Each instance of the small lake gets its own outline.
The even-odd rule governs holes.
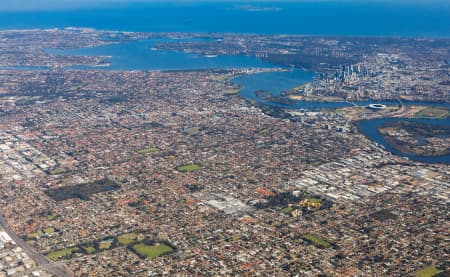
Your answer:
[[[400,151],[390,145],[377,130],[383,124],[387,122],[402,121],[416,122],[434,125],[443,126],[450,126],[450,119],[422,119],[400,118],[382,118],[380,119],[362,120],[357,123],[359,129],[366,137],[382,146],[387,150],[396,155],[409,158],[409,159],[426,163],[439,163],[450,164],[450,155],[438,156],[420,156],[407,154]]]

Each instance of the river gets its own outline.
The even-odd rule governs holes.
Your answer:
[[[154,50],[155,43],[167,41],[171,39],[148,39],[116,44],[103,45],[95,47],[74,49],[47,49],[46,52],[50,54],[61,55],[90,56],[109,56],[110,66],[100,67],[77,67],[77,69],[94,69],[117,70],[192,70],[218,68],[218,69],[229,68],[272,68],[276,66],[260,60],[254,57],[241,55],[223,55],[208,57],[203,56],[199,54],[174,51]]]
[[[96,47],[76,49],[47,49],[47,53],[62,55],[73,55],[106,56],[110,57],[110,66],[94,69],[113,70],[186,70],[244,68],[274,68],[278,66],[260,60],[254,57],[239,55],[205,57],[198,54],[173,51],[152,50],[153,45],[162,39],[151,39],[126,43],[106,45]],[[387,105],[398,105],[398,101],[359,101],[351,103],[345,102],[292,101],[292,106],[262,99],[256,95],[254,91],[261,90],[269,92],[275,96],[279,96],[282,91],[287,90],[312,80],[315,73],[307,71],[286,69],[286,71],[266,72],[238,76],[230,81],[241,87],[240,96],[267,105],[291,109],[306,109],[310,110],[333,109],[352,106],[353,105],[366,106],[370,103],[379,103]],[[394,154],[407,157],[413,160],[430,163],[449,163],[450,156],[436,157],[423,157],[405,154],[390,146],[379,134],[377,130],[378,126],[391,119],[374,119],[359,122],[359,128],[362,133]],[[417,101],[402,101],[408,105],[423,105],[432,106],[437,105],[450,108],[450,103],[437,103]],[[44,67],[12,67],[7,69],[30,70],[38,70],[47,69]],[[450,120],[428,120],[427,122],[439,124],[450,124]],[[89,69],[92,67],[82,67],[78,69]]]
[[[396,155],[408,158],[412,160],[418,161],[426,163],[439,163],[450,164],[450,155],[434,156],[421,156],[408,154],[404,153],[393,147],[387,142],[379,132],[378,129],[381,125],[387,122],[402,121],[406,121],[423,123],[433,125],[446,126],[450,127],[450,119],[423,119],[401,118],[382,118],[378,119],[364,120],[358,122],[358,127],[361,133],[373,141],[377,143],[383,147],[387,150]]]

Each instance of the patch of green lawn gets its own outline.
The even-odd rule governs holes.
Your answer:
[[[227,89],[224,91],[224,95],[230,96],[231,95],[235,95],[239,94],[240,90],[241,89],[237,89],[231,88],[232,89]]]
[[[302,236],[302,239],[304,239],[312,243],[317,246],[327,248],[331,247],[331,244],[328,242],[318,237],[311,234],[307,234]]]
[[[289,214],[292,210],[293,212],[293,207],[286,207],[281,210],[283,213]]]
[[[322,164],[322,162],[318,161],[315,161],[308,163],[313,166],[317,166]]]
[[[59,216],[56,214],[51,214],[47,216],[47,220],[50,221],[56,220],[55,219]]]
[[[322,200],[317,198],[309,198],[308,200],[313,203],[322,203]]]
[[[263,128],[265,129],[261,129],[259,132],[259,134],[266,135],[270,134],[270,130],[267,128]]]
[[[99,242],[98,246],[99,250],[106,250],[111,248],[112,244],[112,242],[110,241],[102,241],[100,242]]]
[[[417,118],[433,118],[444,119],[450,116],[450,112],[449,110],[445,108],[433,107],[428,107],[421,110],[415,114],[413,115]]]
[[[43,234],[42,230],[39,230],[39,231],[32,233],[28,234],[27,237],[29,239],[36,239],[40,238]]]
[[[149,245],[142,243],[138,243],[140,244],[137,244],[132,247],[134,251],[140,255],[152,259],[156,258],[166,253],[172,252],[174,249],[167,245],[163,243],[158,243],[154,245]]]
[[[159,152],[160,150],[159,148],[153,147],[149,147],[151,148],[146,148],[138,150],[137,149],[137,153],[141,154],[145,154]]]
[[[87,246],[89,247],[85,247],[84,250],[85,250],[87,254],[92,254],[96,252],[97,250],[92,246]]]
[[[52,227],[47,227],[49,228],[44,228],[43,231],[45,234],[50,235],[54,233],[55,233],[55,229]]]
[[[59,175],[67,172],[66,171],[66,170],[59,168],[54,169],[50,170],[50,175]]]
[[[186,165],[179,166],[176,168],[178,171],[185,172],[189,172],[196,171],[201,169],[203,168],[199,165],[197,164],[188,164]]]
[[[189,128],[185,129],[185,133],[189,135],[194,135],[199,133],[200,131],[201,130],[197,127],[191,127],[193,128]]]
[[[137,235],[134,233],[130,233],[128,234],[124,234],[117,237],[118,242],[123,245],[127,245],[131,243],[136,241],[137,239]]]
[[[416,272],[415,275],[417,277],[431,277],[436,275],[441,272],[441,271],[437,269],[435,265],[431,265],[429,266],[424,268]]]
[[[231,238],[231,241],[234,241],[232,242],[237,241],[241,239],[241,236],[239,235],[235,235]]]
[[[77,247],[71,247],[73,248],[68,248],[60,250],[55,251],[48,254],[47,257],[54,261],[57,261],[68,257],[75,252],[81,250]]]

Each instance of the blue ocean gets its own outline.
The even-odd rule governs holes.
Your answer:
[[[61,28],[70,26],[85,27],[107,30],[162,32],[216,32],[285,34],[334,35],[359,36],[409,36],[450,37],[450,1],[390,1],[378,1],[372,2],[347,0],[330,2],[314,1],[297,3],[293,2],[276,3],[272,2],[250,3],[241,2],[211,3],[142,3],[128,4],[122,3],[106,4],[75,9],[61,9],[36,11],[0,12],[0,29]]]

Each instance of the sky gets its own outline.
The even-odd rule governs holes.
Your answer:
[[[83,8],[91,6],[97,6],[115,2],[120,3],[154,2],[171,2],[175,3],[198,2],[242,2],[237,0],[171,0],[167,1],[159,0],[0,0],[0,11],[27,11],[42,10],[65,9]],[[363,3],[376,2],[386,2],[390,3],[394,2],[405,3],[424,3],[424,4],[432,2],[437,3],[448,3],[447,0],[281,0],[284,2],[333,2],[337,1],[342,2],[342,1]],[[282,1],[265,0],[244,0],[248,3],[262,4],[265,2],[281,2]]]

